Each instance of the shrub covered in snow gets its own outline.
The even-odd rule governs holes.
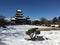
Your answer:
[[[41,33],[39,32],[41,31],[36,30],[39,28],[31,28],[33,29],[28,29],[30,30],[26,31],[26,34],[30,36],[31,40],[36,40],[36,35]]]
[[[27,31],[26,32],[27,35],[30,35],[36,31],[36,29],[39,29],[37,28],[34,28],[30,29]]]
[[[36,31],[36,34],[40,34],[40,31]]]

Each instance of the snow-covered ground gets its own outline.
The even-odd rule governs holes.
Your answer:
[[[41,31],[41,34],[39,34],[45,37],[49,38],[49,40],[39,41],[28,41],[24,39],[28,37],[25,33],[28,29],[33,28],[37,28],[35,27],[42,28],[48,28],[50,27],[39,26],[25,25],[17,25],[19,26],[16,25],[14,26],[8,26],[8,29],[3,29],[5,30],[1,29],[0,30],[0,37],[1,41],[0,39],[0,45],[60,45],[60,31],[59,30],[57,31],[52,31],[54,30],[48,31]],[[10,28],[12,29],[9,29]]]

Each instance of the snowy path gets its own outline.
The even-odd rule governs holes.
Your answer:
[[[29,25],[31,26],[27,25],[17,25],[19,26],[15,25],[17,26],[10,26],[16,28],[16,29],[11,30],[13,29],[9,30],[4,30],[0,31],[0,39],[2,40],[1,42],[0,40],[0,45],[2,45],[1,43],[3,43],[3,45],[7,44],[5,45],[60,45],[60,31],[52,31],[54,30],[50,31],[41,31],[41,34],[39,34],[45,36],[43,37],[47,37],[52,40],[39,41],[28,41],[23,38],[26,38],[27,36],[25,33],[28,29],[37,27],[42,28],[46,28],[48,27],[39,26],[35,26]],[[1,30],[1,29],[0,28],[0,30]]]

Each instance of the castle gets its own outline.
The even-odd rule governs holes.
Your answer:
[[[23,15],[23,11],[20,9],[18,9],[17,8],[16,13],[12,18],[11,16],[11,24],[15,25],[16,24],[17,25],[22,24],[20,25],[25,24],[31,24],[31,20],[29,16],[28,15],[25,19]]]

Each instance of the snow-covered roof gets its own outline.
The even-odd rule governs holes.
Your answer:
[[[16,18],[11,18],[11,20],[16,20]]]
[[[20,9],[16,10],[19,11],[23,11]]]

